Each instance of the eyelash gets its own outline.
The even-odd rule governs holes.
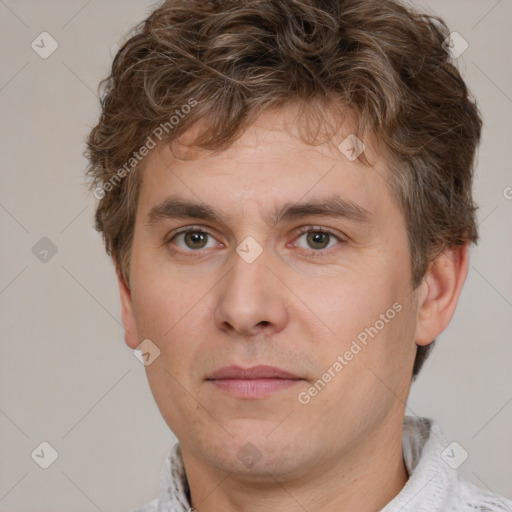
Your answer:
[[[297,239],[302,235],[310,232],[327,234],[335,238],[338,242],[342,244],[347,240],[335,232],[327,228],[314,226],[304,226],[297,229],[295,237]],[[215,239],[214,235],[209,232],[200,226],[187,226],[171,233],[165,240],[165,245],[170,246],[172,242],[178,235],[189,232],[196,233],[203,233]],[[301,248],[305,251],[315,255],[315,256],[328,251],[333,248],[327,249],[307,249]],[[202,249],[194,250],[173,249],[174,252],[200,253]]]

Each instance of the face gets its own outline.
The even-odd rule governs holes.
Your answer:
[[[416,294],[411,291],[410,255],[404,218],[393,198],[389,187],[390,173],[379,156],[365,149],[373,168],[348,159],[338,146],[351,132],[346,125],[332,141],[318,146],[306,145],[291,129],[292,109],[263,115],[228,149],[217,154],[200,150],[186,158],[176,145],[174,153],[167,147],[155,148],[147,158],[137,211],[131,258],[130,291],[124,290],[124,313],[128,344],[133,348],[147,338],[160,349],[160,356],[146,368],[149,383],[161,413],[187,453],[219,469],[236,473],[298,475],[319,465],[328,467],[394,422],[401,424],[415,354]]]

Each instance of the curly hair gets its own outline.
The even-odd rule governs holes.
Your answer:
[[[414,10],[395,0],[166,0],[135,28],[114,58],[110,74],[101,84],[101,116],[87,139],[88,175],[99,202],[96,212],[96,229],[102,233],[108,254],[112,256],[118,272],[129,286],[130,253],[143,163],[151,143],[170,143],[199,121],[201,129],[192,145],[214,151],[226,149],[264,112],[284,107],[298,101],[309,114],[321,106],[342,117],[348,110],[356,115],[358,136],[372,138],[384,154],[392,175],[390,187],[406,221],[414,288],[420,284],[434,258],[446,247],[477,242],[476,207],[472,198],[474,156],[480,139],[482,123],[478,109],[445,46],[450,33],[443,19]],[[434,343],[417,349],[413,372],[416,376]],[[313,145],[316,139],[309,132],[319,132],[313,122],[303,141]]]

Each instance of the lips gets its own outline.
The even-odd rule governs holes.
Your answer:
[[[268,366],[257,366],[245,369],[238,366],[228,366],[215,371],[206,380],[227,379],[273,379],[271,378],[280,379],[301,379],[299,377],[279,368]]]
[[[304,379],[298,376],[279,368],[268,366],[257,366],[249,368],[244,368],[237,366],[229,366],[218,369],[208,376],[206,380],[212,384],[218,389],[232,396],[239,398],[264,398],[278,391],[286,389],[296,385]]]

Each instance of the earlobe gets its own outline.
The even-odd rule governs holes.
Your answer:
[[[437,257],[430,267],[421,285],[415,340],[417,345],[425,346],[431,343],[437,336],[443,332],[452,319],[468,270],[468,244],[450,246]]]
[[[125,342],[130,348],[134,349],[140,344],[135,320],[131,292],[120,273],[118,271],[117,275],[122,309],[122,319],[125,330]]]

